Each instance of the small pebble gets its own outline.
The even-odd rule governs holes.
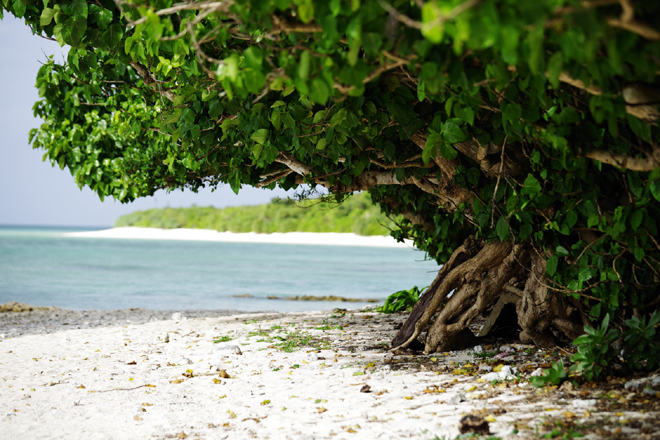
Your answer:
[[[183,313],[178,312],[173,314],[172,315],[172,320],[176,321],[180,321],[185,319],[185,317],[181,314]]]
[[[493,367],[488,365],[480,365],[479,368],[479,370],[490,372],[493,370]]]

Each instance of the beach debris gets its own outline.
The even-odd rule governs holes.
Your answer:
[[[538,368],[531,373],[531,377],[538,377],[542,376],[544,372],[542,368]]]
[[[446,400],[446,403],[453,405],[455,405],[462,402],[466,400],[466,395],[463,393],[458,393],[453,395]]]
[[[190,359],[185,357],[180,359],[176,362],[176,364],[181,365],[186,365],[193,364],[193,361]]]
[[[163,340],[165,343],[169,343],[170,342],[170,338],[169,333],[166,333],[166,334]]]
[[[177,312],[173,314],[172,315],[172,320],[177,321],[181,321],[186,319],[184,315],[182,313],[178,312]]]
[[[238,355],[242,355],[242,351],[238,345],[229,345],[220,344],[214,345],[212,353],[214,357],[220,357],[224,358],[225,357],[233,354]]]
[[[626,382],[624,386],[625,390],[636,389],[642,389],[646,387],[660,387],[660,374],[655,375],[638,379],[634,379]]]
[[[219,375],[219,377],[227,379],[232,377],[223,369],[224,370],[220,370]]]
[[[371,392],[371,388],[370,386],[365,384],[360,390],[361,393],[369,393]]]
[[[598,404],[596,399],[576,399],[572,401],[572,406],[576,408],[583,408],[594,407]]]
[[[268,295],[266,299],[277,300],[302,301],[329,301],[352,302],[362,302],[377,303],[381,300],[370,298],[350,298],[332,295],[328,296],[315,296],[311,295],[293,296],[284,296]]]
[[[484,417],[473,415],[467,415],[460,419],[458,429],[461,434],[472,433],[486,435],[490,434],[489,423]]]

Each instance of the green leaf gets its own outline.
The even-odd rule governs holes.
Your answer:
[[[629,220],[631,225],[634,230],[638,229],[641,225],[644,217],[644,213],[640,210],[634,210],[630,216]]]
[[[105,9],[101,9],[100,11],[94,12],[94,16],[98,25],[100,29],[106,29],[108,25],[112,22],[113,17],[113,13],[109,10]]]
[[[434,131],[431,131],[427,138],[424,149],[422,153],[422,159],[425,164],[428,164],[432,158],[433,158],[437,155],[438,147],[440,144],[440,134]]]
[[[422,26],[421,31],[423,36],[433,43],[441,43],[444,32],[444,26],[441,20],[442,17],[440,9],[435,2],[425,2],[422,8]]]
[[[505,217],[501,216],[498,220],[497,224],[496,225],[496,231],[501,241],[506,241],[509,235],[509,230],[508,223]]]
[[[117,23],[110,25],[104,32],[103,35],[103,40],[105,44],[109,47],[113,47],[118,45],[121,41],[123,34],[123,26]]]
[[[574,210],[570,210],[566,215],[566,224],[568,225],[569,229],[572,229],[575,224],[576,224],[578,219],[578,215],[576,211]]]
[[[25,15],[26,11],[26,4],[28,3],[23,3],[23,1],[21,0],[14,0],[13,3],[13,11],[14,15],[18,18],[22,18]],[[1,12],[1,7],[0,10]]]
[[[474,116],[475,116],[474,112],[472,108],[466,107],[455,111],[456,116],[458,117],[467,123],[471,125],[474,125]]]
[[[61,34],[64,41],[74,47],[79,46],[87,28],[87,21],[85,17],[78,15],[66,20],[62,29]]]
[[[567,249],[562,246],[557,246],[556,249],[556,255],[559,257],[565,257],[569,255],[569,253]]]
[[[54,16],[56,11],[54,9],[48,8],[44,8],[41,14],[40,19],[40,24],[43,28],[44,27],[50,24]]]
[[[464,141],[468,138],[467,132],[462,129],[459,124],[457,119],[448,119],[443,125],[442,136],[444,141],[451,144]]]
[[[563,67],[563,56],[562,52],[555,52],[550,58],[548,63],[547,76],[550,83],[554,88],[559,88],[559,77]]]
[[[650,187],[651,193],[656,200],[660,202],[660,180],[656,180],[649,185]]]
[[[511,124],[519,121],[522,115],[522,109],[519,104],[515,103],[504,103],[501,108],[502,114],[502,120]]]
[[[300,60],[298,66],[298,76],[301,80],[306,81],[309,77],[310,70],[311,66],[311,56],[309,51],[303,51],[300,57]]]
[[[53,30],[53,34],[61,47],[65,45],[66,43],[62,35],[62,31],[64,27],[64,23],[60,23],[55,26]]]
[[[645,252],[643,248],[641,247],[636,247],[633,249],[633,253],[635,258],[638,262],[642,262],[645,256]]]
[[[310,100],[319,104],[325,104],[329,97],[331,92],[330,88],[324,80],[320,78],[315,78],[311,80],[311,85],[309,95]]]
[[[473,185],[478,185],[480,179],[481,173],[478,168],[473,167],[469,169],[468,169],[466,173],[467,180]]]
[[[71,1],[63,5],[63,9],[66,14],[72,16],[80,16],[86,19],[88,15],[88,6],[86,0],[71,0]]]
[[[521,194],[528,195],[534,195],[539,193],[543,190],[539,182],[532,174],[528,174],[528,175],[524,183],[524,187],[521,191]]]
[[[322,150],[326,148],[328,142],[327,142],[325,138],[321,138],[317,143],[316,145],[316,149],[318,150]]]
[[[546,267],[546,271],[550,276],[554,276],[555,272],[556,274],[558,264],[558,260],[557,256],[552,256],[547,260]]]
[[[450,145],[444,142],[440,142],[440,152],[443,157],[449,160],[454,160],[458,156],[458,152]]]
[[[256,142],[261,145],[264,145],[269,136],[269,130],[267,129],[261,129],[257,130],[252,134],[250,138]]]

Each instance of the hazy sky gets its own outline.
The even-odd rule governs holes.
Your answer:
[[[138,210],[169,206],[182,207],[193,205],[219,207],[266,203],[275,196],[286,197],[286,193],[279,189],[274,191],[244,188],[237,197],[227,185],[213,192],[206,190],[196,194],[189,191],[168,193],[160,190],[154,197],[144,198],[129,204],[122,204],[109,197],[102,203],[92,191],[86,188],[79,190],[68,170],[51,167],[50,162],[42,162],[43,150],[33,150],[28,143],[28,134],[31,128],[36,128],[41,123],[32,115],[32,106],[38,99],[38,93],[34,86],[39,65],[48,55],[55,54],[55,59],[61,61],[66,51],[56,43],[33,35],[23,21],[6,14],[0,25],[0,225],[61,225],[84,226],[111,226],[119,216]]]

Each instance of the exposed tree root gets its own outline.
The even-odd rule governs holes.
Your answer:
[[[442,268],[425,294],[417,304],[392,342],[393,349],[409,347],[430,325],[425,343],[425,349],[427,353],[460,349],[473,345],[478,341],[468,326],[506,291],[515,291],[523,294],[516,307],[518,323],[523,330],[520,335],[522,342],[532,342],[541,347],[554,346],[559,342],[553,330],[573,339],[581,333],[586,318],[583,313],[557,292],[548,290],[544,283],[545,259],[531,250],[527,245],[502,242],[479,243],[471,236],[455,251],[450,259]],[[524,290],[513,288],[524,283]],[[430,323],[437,312],[435,322]]]

